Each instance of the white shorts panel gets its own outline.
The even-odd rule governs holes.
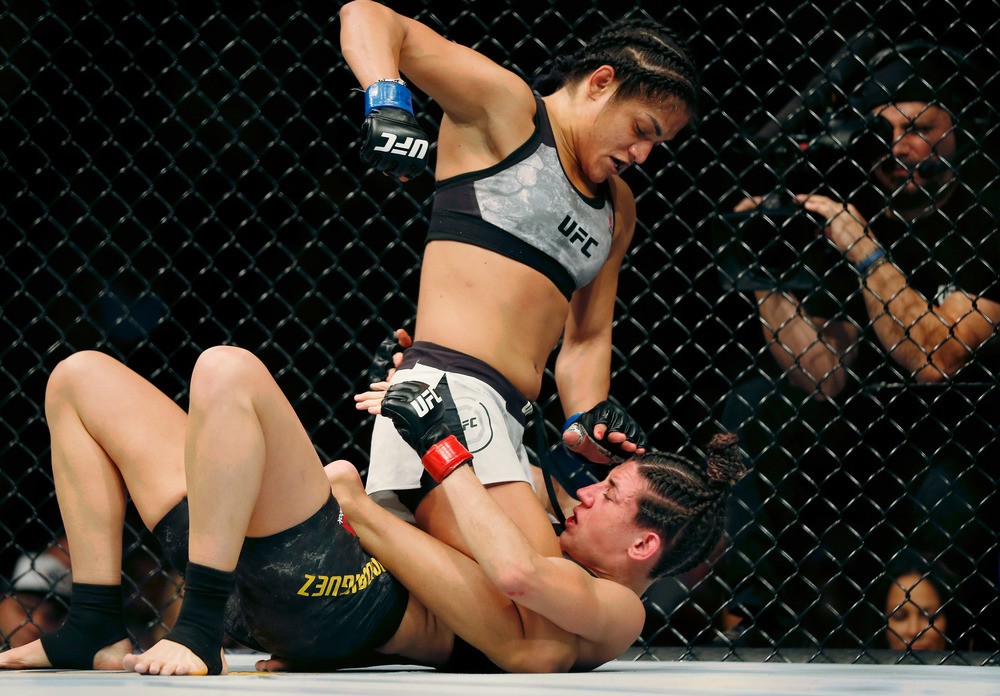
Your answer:
[[[504,401],[497,391],[481,380],[461,374],[447,373],[449,387],[463,423],[467,446],[474,456],[473,467],[479,479],[486,485],[506,482],[523,481],[533,485],[530,465],[523,443],[524,426],[507,411]],[[370,463],[365,490],[370,494],[386,490],[405,490],[419,488],[423,468],[417,455],[398,434],[388,417],[376,416],[372,439]],[[397,370],[392,379],[393,383],[417,379],[435,387],[445,371],[417,363],[413,368]]]

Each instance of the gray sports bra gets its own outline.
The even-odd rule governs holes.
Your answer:
[[[487,169],[463,174],[438,182],[431,218],[428,240],[450,240],[472,244],[499,253],[533,268],[549,278],[568,299],[574,291],[586,285],[596,276],[608,257],[614,228],[614,215],[607,184],[603,185],[598,196],[589,198],[577,190],[566,175],[559,160],[551,127],[543,101],[536,96],[536,130],[525,143],[500,163]]]

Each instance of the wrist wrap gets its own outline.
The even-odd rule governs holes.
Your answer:
[[[409,90],[402,81],[388,80],[379,80],[365,90],[364,114],[366,118],[372,110],[382,107],[388,107],[402,109],[413,115],[412,96]]]
[[[564,432],[572,425],[579,420],[583,413],[584,412],[576,412],[567,418],[562,427],[562,432]]]
[[[458,440],[454,435],[450,435],[430,446],[422,458],[422,464],[429,474],[439,483],[459,467],[466,463],[471,463],[472,456],[469,452]]]

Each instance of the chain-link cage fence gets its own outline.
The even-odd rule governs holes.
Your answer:
[[[687,41],[702,72],[701,123],[623,174],[638,199],[638,231],[621,273],[614,337],[612,395],[640,419],[657,449],[697,451],[721,428],[739,432],[750,472],[737,489],[729,512],[729,535],[712,564],[653,586],[639,653],[670,645],[696,656],[710,645],[735,655],[758,645],[780,655],[800,647],[816,657],[838,647],[860,656],[888,647],[936,648],[949,653],[998,650],[997,365],[993,327],[1000,318],[995,82],[1000,14],[998,2],[648,3],[453,0],[396,7],[530,79],[549,58],[573,49],[608,22],[626,15],[646,15],[666,23]],[[215,344],[237,344],[260,355],[293,403],[324,459],[349,458],[365,470],[371,424],[352,407],[376,345],[395,327],[413,325],[417,279],[434,181],[426,174],[402,186],[359,162],[361,97],[339,51],[338,3],[8,3],[0,11],[3,218],[0,311],[0,567],[4,642],[57,623],[70,600],[43,404],[47,377],[58,362],[76,350],[96,348],[118,357],[183,405],[191,369],[199,352]],[[161,562],[156,543],[133,514],[125,530],[129,627],[141,646],[155,641],[176,611],[180,580]],[[871,111],[867,89],[899,61],[915,73],[944,46],[950,67],[923,80],[928,101],[948,112],[942,141],[924,123],[938,112]],[[886,256],[839,251],[821,230],[846,221],[799,206],[790,196],[804,192],[854,204],[844,215],[865,221]],[[561,415],[550,369],[538,404],[545,435],[528,443],[534,451],[555,441]],[[437,124],[436,106],[415,93],[419,117],[430,132]],[[754,209],[733,210],[750,195],[763,197]],[[930,149],[921,160],[913,136]]]

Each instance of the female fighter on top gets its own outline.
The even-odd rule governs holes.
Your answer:
[[[698,73],[681,43],[660,24],[642,19],[610,24],[574,55],[561,58],[544,86],[552,92],[540,97],[521,78],[474,50],[449,41],[426,26],[367,0],[355,0],[341,8],[341,45],[345,59],[366,93],[361,157],[377,169],[405,180],[426,167],[428,139],[413,117],[411,95],[402,78],[414,83],[443,109],[436,158],[437,187],[422,265],[414,342],[393,381],[420,380],[434,386],[447,373],[480,480],[536,546],[550,536],[550,522],[536,502],[522,437],[529,401],[537,398],[548,356],[562,336],[554,373],[567,422],[565,440],[592,461],[618,462],[643,449],[645,435],[628,413],[610,401],[611,333],[619,269],[635,230],[635,201],[619,174],[625,167],[643,162],[655,145],[671,140],[694,116]],[[437,491],[431,490],[417,456],[384,419],[376,419],[366,490],[378,500],[439,538],[464,550],[464,543]]]

